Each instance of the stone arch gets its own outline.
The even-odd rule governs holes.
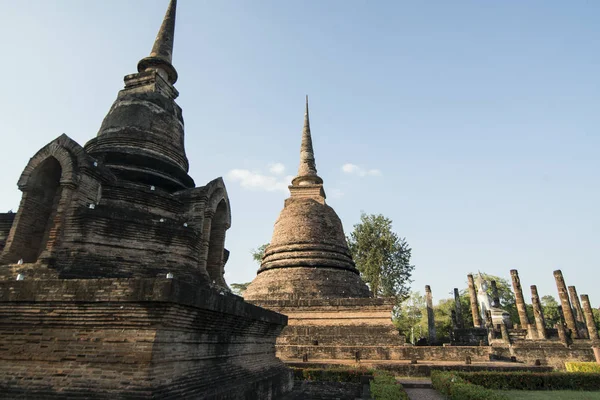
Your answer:
[[[47,159],[51,157],[55,158],[60,165],[62,170],[61,180],[60,181],[61,185],[77,186],[79,179],[77,172],[79,162],[78,155],[83,155],[83,148],[66,135],[62,135],[38,151],[30,160],[20,176],[18,183],[20,190],[27,191],[32,173]]]
[[[210,278],[214,282],[219,285],[223,285],[225,242],[225,238],[227,227],[227,206],[224,200],[220,201],[211,220],[208,242],[208,248],[206,268]]]
[[[227,286],[224,279],[224,265],[228,257],[228,251],[224,248],[226,232],[229,228],[231,224],[231,214],[229,201],[224,183],[222,179],[218,178],[209,183],[206,187],[207,200],[205,204],[203,225],[202,230],[202,244],[200,258],[200,264],[207,272],[212,282],[219,286],[225,287]]]
[[[23,192],[18,211],[5,244],[0,261],[4,263],[14,263],[21,259],[26,263],[34,263],[41,259],[51,259],[50,253],[59,239],[64,211],[71,192],[78,185],[78,166],[80,162],[79,157],[83,156],[82,148],[66,135],[62,135],[38,151],[29,161],[18,182],[19,189]]]
[[[63,171],[61,165],[55,157],[48,157],[42,162],[29,174],[27,187],[24,192],[18,214],[18,219],[14,225],[14,231],[9,237],[7,248],[8,252],[11,256],[8,262],[15,262],[22,258],[25,263],[35,263],[45,248],[54,225],[58,205],[62,192],[62,188],[60,183]]]

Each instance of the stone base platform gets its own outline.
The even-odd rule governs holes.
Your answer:
[[[565,361],[572,361],[591,362],[595,360],[591,340],[578,340],[568,347],[557,341],[543,340],[522,340],[510,345],[503,343],[494,343],[490,346],[366,346],[360,347],[361,355],[361,364],[376,364],[383,365],[390,363],[397,365],[410,364],[411,360],[416,360],[418,365],[424,364],[431,365],[460,365],[465,366],[467,356],[471,358],[472,365],[513,367],[526,365],[533,366],[537,359],[542,365],[557,369],[564,369]],[[310,346],[306,345],[286,346],[278,346],[278,352],[282,355],[282,359],[288,363],[301,362],[303,354],[308,354],[308,363],[338,364],[351,364],[355,361],[354,352],[358,347],[354,346]],[[516,358],[516,363],[511,361],[512,356]]]
[[[297,360],[284,360],[290,367],[305,368],[357,367],[368,368],[373,368],[390,371],[394,373],[398,376],[415,377],[426,377],[430,376],[432,370],[473,372],[474,371],[519,371],[548,372],[554,369],[549,366],[534,366],[521,363],[501,362],[474,362],[469,365],[462,363],[444,361],[432,362],[420,362],[416,364],[411,364],[408,360],[394,361],[381,361],[369,360],[358,363],[352,362],[345,362],[338,360],[319,360],[319,362],[300,362]]]
[[[519,340],[510,345],[503,343],[492,343],[492,353],[496,358],[505,359],[510,359],[513,355],[520,362],[533,364],[537,358],[541,361],[542,365],[548,365],[558,369],[565,369],[564,363],[569,361],[582,362],[591,362],[595,361],[594,354],[592,349],[593,341],[584,339],[577,339],[574,343],[567,347],[558,340]]]
[[[391,312],[395,302],[391,299],[383,298],[337,298],[333,299],[271,300],[250,300],[252,303],[288,316],[288,325],[277,339],[277,354],[280,358],[337,359],[355,359],[355,357],[373,359],[390,359],[397,358],[394,349],[404,349],[405,336],[399,335],[391,320]]]
[[[308,354],[308,361],[335,360],[349,361],[355,359],[355,351],[360,350],[360,360],[368,362],[389,361],[408,361],[412,360],[423,361],[437,361],[464,362],[468,355],[474,361],[489,361],[490,350],[489,346],[451,346],[447,347],[437,346],[387,346],[383,345],[375,346],[282,346],[278,344],[278,353],[283,360],[302,360],[302,354]]]
[[[287,317],[249,304],[240,297],[171,279],[86,279],[88,280],[0,281],[0,398],[48,398],[209,399],[275,399],[291,390],[293,383],[292,372],[275,356],[274,347],[276,338],[286,324]]]

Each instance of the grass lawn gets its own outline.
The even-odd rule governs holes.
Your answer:
[[[508,391],[501,391],[506,394],[513,400],[600,400],[600,391],[589,392],[583,391],[533,391],[512,390]]]

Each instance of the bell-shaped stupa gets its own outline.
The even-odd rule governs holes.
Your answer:
[[[395,302],[392,298],[374,298],[355,266],[348,247],[341,222],[334,210],[326,204],[322,178],[318,176],[312,143],[307,102],[301,148],[299,170],[289,189],[291,193],[275,224],[271,242],[267,247],[256,277],[243,294],[246,301],[288,315],[288,324],[277,339],[277,355],[282,359],[291,361],[301,359],[340,359],[344,360],[369,359],[373,360],[406,358],[404,352],[404,337],[399,335],[391,321],[391,312]]]
[[[244,297],[248,300],[271,300],[354,298],[363,298],[371,296],[369,289],[361,279],[350,254],[341,222],[335,211],[325,201],[326,197],[322,179],[318,176],[312,143],[307,99],[298,173],[289,189],[291,193],[275,224],[272,239],[266,250],[257,276],[245,292]]]

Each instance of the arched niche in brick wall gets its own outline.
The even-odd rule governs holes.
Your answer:
[[[27,185],[24,191],[18,214],[19,218],[13,226],[13,232],[9,237],[6,249],[6,257],[8,262],[15,262],[21,259],[26,263],[34,263],[45,248],[49,238],[54,230],[55,220],[62,191],[60,183],[63,170],[61,165],[55,157],[50,156],[40,163],[30,174]]]
[[[29,161],[24,169],[18,182],[18,187],[23,193],[17,214],[13,223],[0,259],[0,263],[15,263],[22,259],[26,263],[34,263],[41,258],[47,259],[51,258],[51,252],[60,237],[62,226],[63,214],[72,190],[78,186],[79,178],[78,172],[80,165],[91,160],[84,160],[85,156],[82,147],[67,136],[63,134],[38,151]]]
[[[222,178],[218,178],[208,183],[205,187],[206,199],[202,229],[202,240],[199,257],[199,267],[207,272],[211,281],[220,286],[225,287],[227,286],[224,279],[224,265],[227,260],[228,256],[224,246],[227,229],[231,226],[231,212],[227,192]]]
[[[224,264],[225,239],[226,231],[228,227],[227,223],[228,219],[227,212],[227,205],[225,200],[221,200],[218,204],[211,220],[208,242],[208,251],[206,268],[210,278],[213,282],[219,285],[224,285],[223,276],[224,272],[223,268]]]

